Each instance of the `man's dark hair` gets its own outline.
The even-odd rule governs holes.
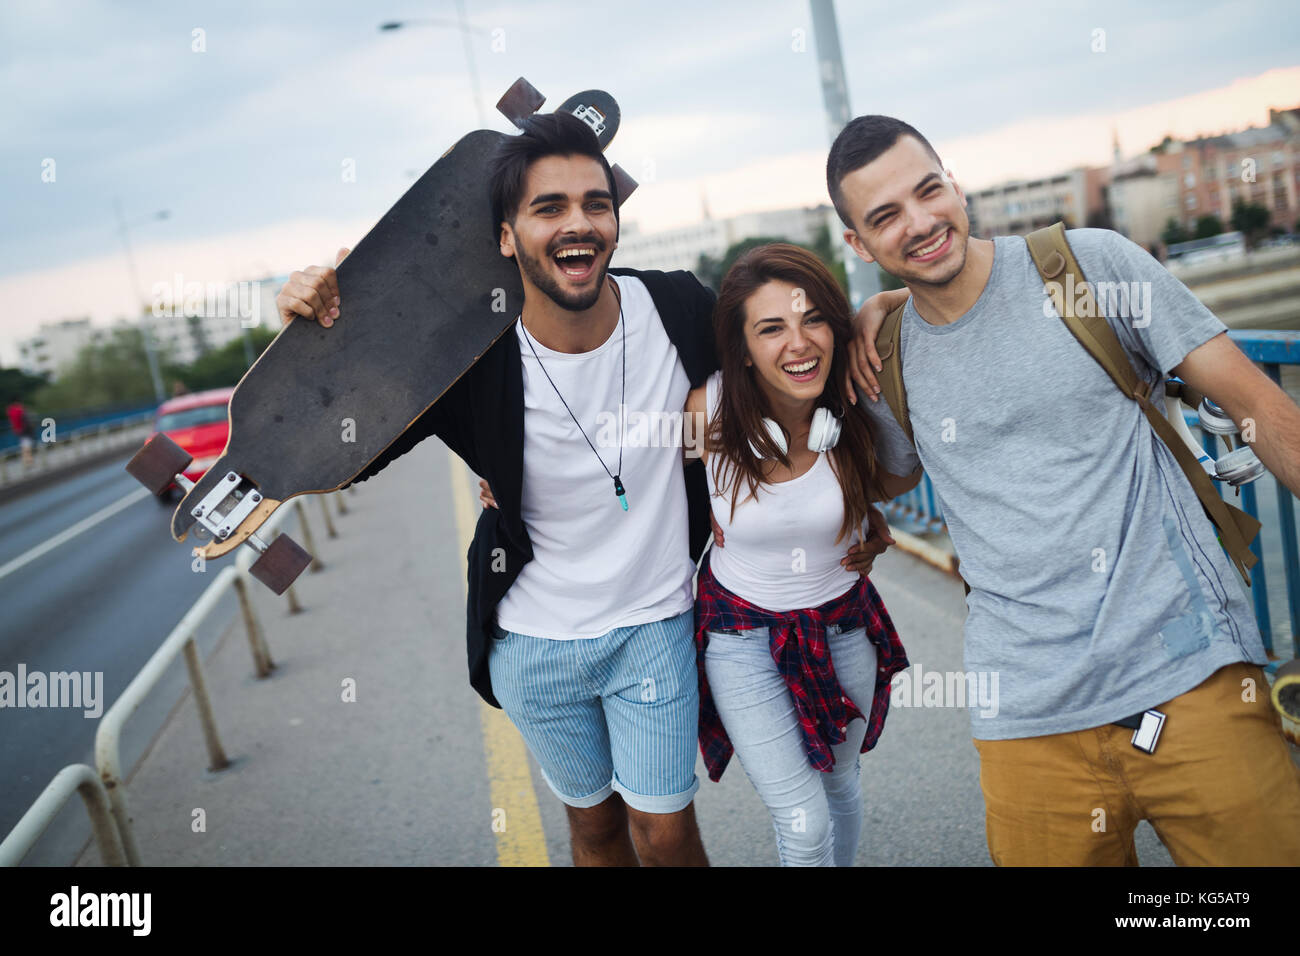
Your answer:
[[[912,136],[919,141],[941,166],[942,162],[930,142],[910,125],[898,119],[881,115],[868,115],[855,118],[836,137],[827,160],[827,189],[836,210],[846,227],[854,230],[858,228],[845,204],[841,183],[846,176],[872,162],[893,146],[904,135]]]
[[[493,219],[492,225],[494,237],[498,236],[501,222],[514,222],[521,202],[527,170],[532,163],[548,156],[588,156],[600,163],[605,172],[613,202],[615,218],[618,223],[618,194],[614,174],[602,151],[598,138],[590,126],[569,112],[535,115],[524,121],[521,135],[507,137],[498,150],[491,165],[489,185]]]

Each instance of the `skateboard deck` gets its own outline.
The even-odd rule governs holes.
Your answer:
[[[341,313],[331,329],[301,318],[289,322],[243,376],[228,403],[229,437],[222,455],[185,495],[172,516],[171,531],[175,540],[199,539],[194,552],[213,559],[248,541],[279,505],[297,495],[337,490],[359,474],[454,384],[512,324],[522,309],[523,293],[516,262],[500,255],[485,175],[504,133],[479,129],[459,139],[388,211],[336,269]],[[616,102],[602,91],[584,91],[560,105],[592,126],[604,148],[612,138],[621,120]],[[168,469],[176,468],[178,448],[152,450],[157,437],[126,467],[151,488]],[[545,99],[521,78],[497,106],[517,125],[534,112]],[[618,169],[620,200],[636,185]],[[299,549],[286,566],[306,565],[307,554]],[[290,545],[271,546],[282,559]]]

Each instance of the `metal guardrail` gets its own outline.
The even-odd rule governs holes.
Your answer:
[[[0,488],[39,475],[49,474],[94,454],[118,447],[126,448],[139,441],[137,429],[152,422],[155,412],[149,411],[141,414],[73,430],[63,437],[59,437],[56,429],[56,441],[48,442],[33,440],[32,465],[23,466],[21,448],[13,447],[0,451]]]
[[[1276,486],[1279,531],[1290,621],[1293,655],[1300,656],[1300,550],[1297,545],[1294,504],[1294,497],[1282,483],[1269,476]],[[1300,331],[1239,331],[1228,334],[1250,359],[1261,365],[1266,374],[1281,387],[1281,365],[1300,365]],[[1252,571],[1252,593],[1257,619],[1267,650],[1273,654],[1272,630],[1262,544],[1267,529],[1262,529],[1260,534],[1251,545],[1251,549],[1260,560]],[[1242,508],[1251,515],[1259,518],[1255,484],[1242,485]],[[1202,442],[1208,454],[1216,458],[1216,436],[1202,433]]]
[[[74,430],[93,430],[104,424],[114,429],[123,421],[137,419],[146,414],[154,414],[159,405],[154,399],[144,403],[140,402],[102,406],[97,408],[65,409],[56,413],[43,413],[31,408],[25,408],[25,417],[39,421],[47,418],[57,418],[60,428],[70,432]],[[6,417],[0,420],[0,453],[7,452],[19,446],[19,440]]]
[[[91,820],[95,840],[106,866],[126,866],[126,860],[116,824],[112,817],[106,790],[93,769],[85,764],[72,764],[59,771],[37,800],[18,822],[0,846],[0,866],[17,866],[44,832],[75,791],[81,795]]]
[[[1290,619],[1293,654],[1300,650],[1300,558],[1298,554],[1295,518],[1294,497],[1288,489],[1269,474],[1263,480],[1276,484],[1278,515],[1277,526],[1265,526],[1252,544],[1252,551],[1261,559],[1252,570],[1251,593],[1258,624],[1267,650],[1272,657],[1274,649],[1268,587],[1263,558],[1266,536],[1279,535]],[[1251,360],[1262,366],[1271,379],[1281,385],[1281,365],[1300,365],[1300,331],[1229,330],[1229,336]],[[891,523],[908,532],[947,535],[947,529],[928,475],[924,475],[920,484],[911,491],[884,504],[883,511]],[[1258,519],[1258,491],[1253,483],[1241,487],[1241,508]],[[1217,459],[1216,436],[1201,432],[1201,440],[1208,454]],[[1199,420],[1189,412],[1184,418],[1194,431],[1199,430]],[[1224,497],[1235,501],[1220,483],[1215,481]],[[1273,673],[1282,661],[1273,660],[1267,669]]]
[[[209,761],[209,770],[218,771],[230,765],[220,739],[195,640],[198,626],[230,587],[236,590],[257,678],[267,678],[275,666],[262,629],[249,600],[248,588],[254,580],[248,570],[254,559],[251,549],[240,548],[232,565],[225,565],[100,720],[95,739],[96,770],[80,763],[64,767],[0,845],[0,866],[17,866],[76,791],[84,799],[104,864],[110,866],[141,866],[128,805],[120,749],[123,727],[178,654],[184,655]],[[307,546],[315,558],[309,568],[314,572],[325,567],[318,559],[301,496],[292,504]],[[348,511],[341,492],[318,496],[329,538],[338,536],[329,515],[327,498],[335,499],[340,515]],[[259,530],[268,539],[286,519],[291,508],[281,506]],[[286,592],[291,614],[302,609],[292,586]]]

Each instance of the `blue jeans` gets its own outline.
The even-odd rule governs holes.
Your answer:
[[[832,772],[814,770],[805,753],[793,701],[770,653],[768,628],[756,628],[734,633],[709,631],[705,663],[707,678],[719,714],[741,764],[772,816],[781,866],[850,866],[854,862],[862,823],[862,797],[859,773],[859,754],[867,729],[866,720],[856,719],[848,724],[846,741],[831,748],[836,762]],[[876,652],[863,627],[841,633],[836,625],[828,627],[828,639],[836,675],[844,692],[864,714],[869,713],[876,683]]]

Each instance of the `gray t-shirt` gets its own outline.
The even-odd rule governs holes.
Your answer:
[[[1048,735],[1102,725],[1158,705],[1193,688],[1221,666],[1240,661],[1267,661],[1246,591],[1181,469],[1134,401],[1126,398],[1055,313],[1022,237],[1000,237],[988,284],[972,308],[952,325],[928,325],[908,300],[900,332],[903,373],[916,449],[911,448],[885,402],[858,402],[874,418],[882,467],[899,476],[913,472],[919,460],[933,481],[969,591],[965,637],[965,668],[998,686],[996,707],[971,710],[973,737],[990,740]],[[1081,228],[1067,236],[1089,283],[1124,282],[1128,298],[1097,297],[1140,376],[1156,384],[1196,348],[1226,327],[1144,250],[1112,231]]]

